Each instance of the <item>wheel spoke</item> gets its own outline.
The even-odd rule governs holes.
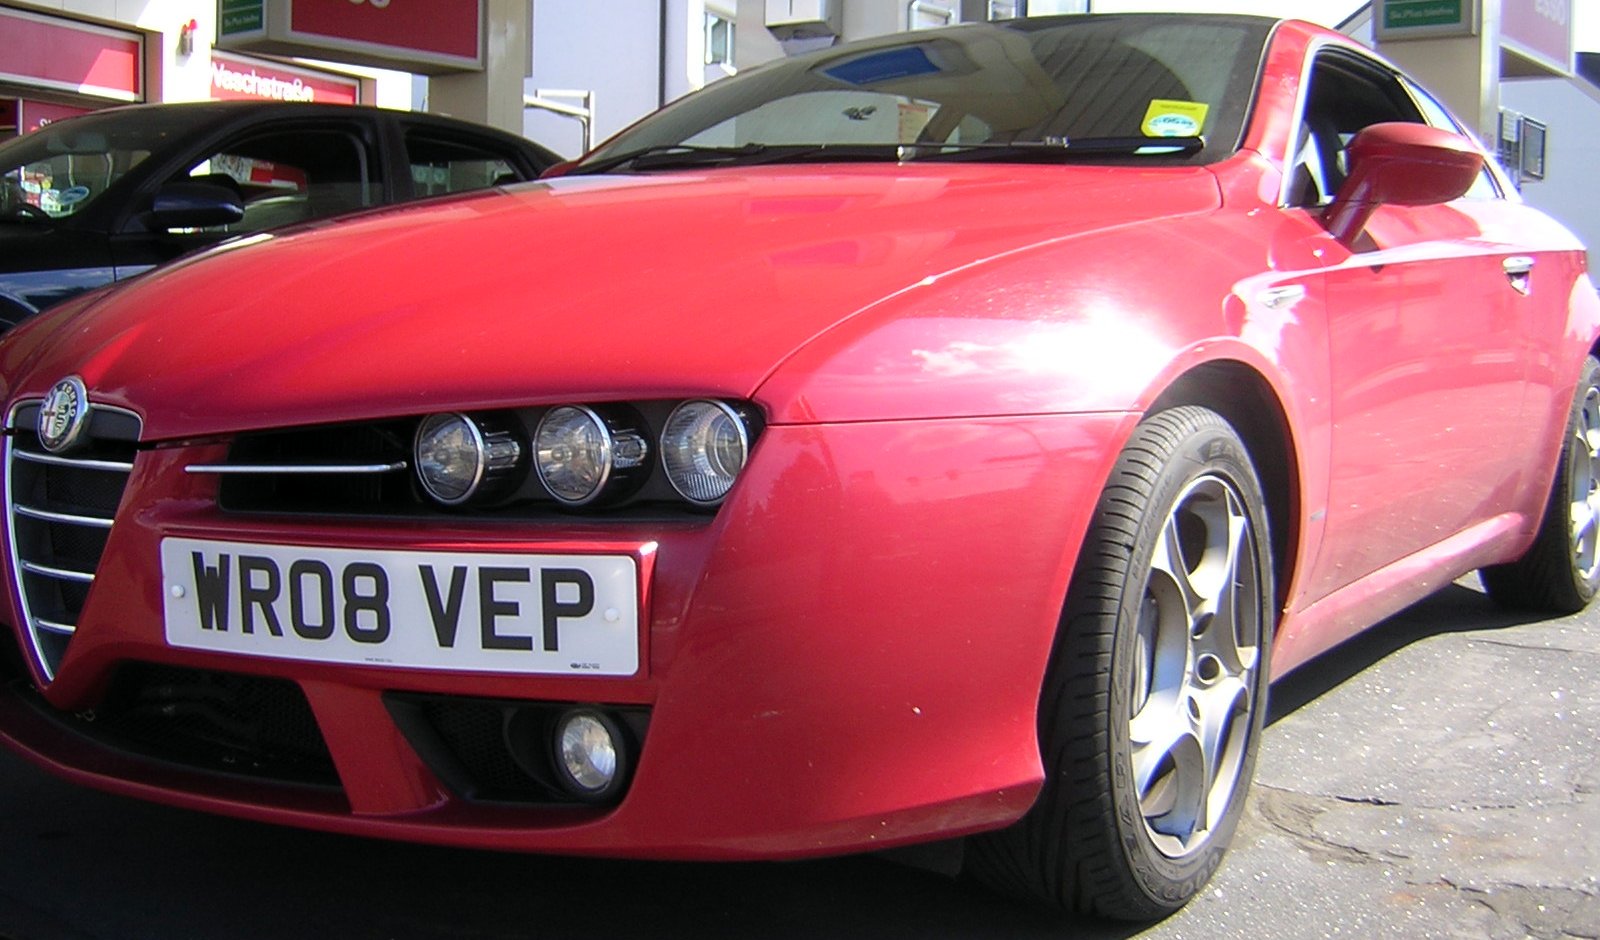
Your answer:
[[[1184,556],[1182,540],[1178,526],[1178,516],[1175,512],[1166,521],[1156,545],[1154,555],[1151,562],[1152,576],[1163,575],[1170,580],[1182,602],[1184,618],[1192,623],[1204,601],[1191,578],[1189,566]]]
[[[1251,707],[1248,676],[1226,678],[1192,694],[1199,712],[1197,727],[1202,759],[1202,791],[1206,796],[1207,808],[1200,822],[1202,828],[1209,829],[1219,820],[1236,781],[1239,758],[1243,751],[1238,735],[1248,733],[1248,725],[1241,727],[1239,721],[1247,719]]]

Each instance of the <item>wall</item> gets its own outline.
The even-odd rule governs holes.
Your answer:
[[[1600,247],[1600,188],[1596,188],[1594,167],[1600,166],[1600,89],[1580,78],[1570,80],[1552,79],[1507,80],[1501,84],[1501,105],[1549,124],[1545,179],[1523,183],[1522,192],[1525,201],[1567,224],[1590,248],[1591,261]]]

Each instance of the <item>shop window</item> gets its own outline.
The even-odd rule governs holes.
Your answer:
[[[413,133],[408,135],[406,143],[414,196],[418,197],[451,193],[483,188],[525,179],[526,175],[519,172],[508,154],[494,152],[489,145],[480,146],[454,141],[444,141]]]
[[[216,231],[253,232],[294,222],[328,216],[378,204],[381,200],[381,184],[366,146],[349,130],[288,129],[255,135],[228,144],[190,167],[186,175],[237,187],[245,206],[244,220]]]

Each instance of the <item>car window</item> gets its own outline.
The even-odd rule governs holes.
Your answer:
[[[509,154],[485,142],[443,139],[425,132],[413,130],[406,133],[406,145],[414,195],[419,197],[471,190],[531,178],[518,169],[518,165]]]
[[[131,139],[97,130],[82,130],[70,121],[43,129],[0,148],[0,216],[24,218],[62,218],[79,213],[129,171],[148,158],[159,137],[142,134]]]
[[[1297,145],[1293,155],[1287,203],[1299,206],[1320,206],[1330,204],[1348,172],[1347,146],[1357,133],[1370,125],[1387,122],[1426,123],[1418,107],[1393,71],[1345,50],[1331,49],[1319,53],[1314,63]]]
[[[299,127],[254,134],[226,143],[189,167],[181,176],[220,183],[239,190],[246,212],[241,222],[206,230],[210,232],[247,233],[376,205],[382,200],[381,183],[376,170],[377,163],[366,144],[353,133],[343,129],[309,129]]]
[[[1000,160],[1033,159],[1050,146],[1065,149],[1074,141],[1133,141],[1129,148],[1097,159],[1211,162],[1235,151],[1270,23],[1256,18],[1121,15],[1108,17],[1044,17],[971,25],[931,34],[911,33],[790,58],[719,81],[639,122],[590,154],[577,168],[617,166],[613,161],[631,153],[675,148],[744,148],[756,160],[771,160],[760,148],[877,146],[883,159],[901,159],[897,146],[968,146],[973,157]],[[1183,150],[1137,146],[1143,138],[1201,138],[1204,146]]]
[[[1434,127],[1467,136],[1467,132],[1432,95],[1412,82],[1407,81],[1406,86],[1421,109],[1427,122]],[[1494,180],[1492,173],[1486,165],[1476,181],[1463,198],[1481,200],[1501,198],[1501,193]]]

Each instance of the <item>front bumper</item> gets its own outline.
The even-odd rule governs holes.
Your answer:
[[[0,693],[0,740],[69,780],[174,805],[326,830],[476,847],[663,858],[782,858],[885,847],[999,827],[1027,811],[1042,781],[1034,721],[1039,689],[1074,557],[1103,481],[1133,416],[1115,414],[769,427],[728,502],[704,524],[520,524],[278,518],[221,513],[215,506],[215,480],[183,473],[185,465],[217,459],[223,444],[158,447],[140,453],[72,644],[48,686],[34,664]],[[281,544],[422,551],[578,552],[648,545],[651,557],[641,595],[641,668],[632,677],[540,676],[448,672],[269,659],[171,647],[164,641],[160,542],[170,536]],[[405,694],[525,702],[601,704],[648,714],[648,730],[630,786],[619,804],[607,807],[527,805],[472,798],[449,785],[395,722],[393,699]],[[105,745],[71,720],[101,703],[128,662],[287,680],[302,691],[337,777],[323,786],[203,770]],[[14,577],[7,608],[18,646],[25,649]]]

